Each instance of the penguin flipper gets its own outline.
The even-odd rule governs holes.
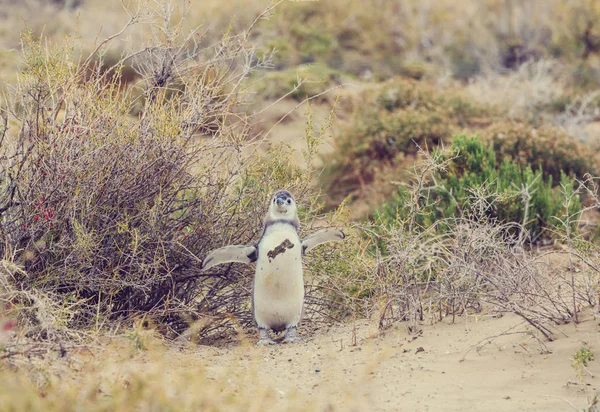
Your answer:
[[[321,244],[332,241],[340,241],[344,239],[345,235],[342,231],[335,229],[324,229],[313,234],[309,236],[302,241],[302,249],[304,254]]]
[[[257,260],[257,248],[252,245],[248,246],[244,245],[232,245],[214,250],[208,254],[204,260],[203,260],[201,269],[207,269],[220,264],[234,262],[247,264]]]

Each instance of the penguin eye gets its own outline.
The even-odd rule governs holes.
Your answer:
[[[291,204],[291,200],[289,198],[287,201],[288,204]]]

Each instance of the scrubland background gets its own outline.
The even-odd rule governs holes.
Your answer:
[[[446,363],[450,381],[431,379],[431,392],[416,391],[407,409],[455,407],[503,410],[511,396],[473,389],[463,400],[453,382],[481,382],[481,365],[462,370],[443,345],[468,353],[496,340],[526,349],[532,370],[559,376],[548,384],[557,404],[535,383],[515,403],[520,409],[545,410],[559,405],[596,411],[594,355],[600,280],[598,194],[600,158],[600,3],[592,0],[446,0],[194,1],[3,0],[0,9],[0,374],[0,410],[130,410],[256,409],[272,403],[283,409],[402,409],[392,396],[412,374]],[[331,225],[348,232],[346,242],[322,247],[306,258],[306,317],[301,332],[309,342],[290,348],[254,349],[250,305],[253,268],[227,264],[202,272],[199,261],[212,249],[233,243],[248,244],[257,241],[270,194],[283,187],[294,193],[300,205],[301,235]],[[360,392],[341,386],[345,376],[339,370],[320,393],[312,370],[320,354],[331,361],[321,363],[344,371]],[[278,390],[291,358],[299,359],[296,381],[313,384]],[[432,356],[406,370],[408,352],[426,352],[410,345],[422,338]],[[487,357],[483,367],[520,371],[518,361]],[[511,391],[525,384],[512,376],[501,382]],[[474,322],[471,340],[461,340],[468,322]],[[446,342],[426,335],[442,334]]]

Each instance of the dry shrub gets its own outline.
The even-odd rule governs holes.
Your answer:
[[[42,294],[49,302],[65,309],[61,321],[51,322],[66,330],[73,328],[100,327],[112,321],[146,315],[158,322],[163,332],[176,335],[197,319],[229,319],[235,314],[243,322],[248,320],[250,268],[225,264],[208,272],[200,272],[200,258],[212,249],[231,243],[248,244],[258,239],[268,197],[277,187],[291,190],[303,206],[303,217],[312,217],[317,207],[310,185],[311,162],[324,129],[315,132],[309,127],[305,170],[293,166],[291,151],[275,145],[265,157],[255,155],[249,134],[252,118],[243,112],[248,99],[242,80],[257,68],[269,66],[268,56],[259,60],[253,53],[248,30],[238,34],[226,33],[217,45],[205,46],[196,30],[186,35],[171,2],[160,8],[138,10],[150,24],[153,42],[138,50],[131,50],[111,71],[103,71],[101,57],[113,38],[99,44],[97,52],[78,65],[73,59],[73,45],[51,46],[27,32],[23,36],[23,71],[19,83],[3,97],[0,164],[0,254],[20,267],[10,272],[9,283],[14,290]],[[142,98],[120,82],[119,70],[126,61],[137,67],[143,81]],[[207,325],[201,332],[202,337],[226,330],[230,322]],[[24,308],[32,305],[33,294],[7,300]],[[133,13],[124,30],[137,24],[141,15]],[[129,116],[134,106],[140,108],[138,116]],[[49,326],[32,321],[44,330]]]
[[[521,65],[516,70],[507,72],[502,74],[496,71],[489,70],[482,74],[471,79],[467,87],[468,91],[475,100],[481,103],[499,107],[506,111],[509,117],[516,118],[529,115],[534,115],[541,110],[550,106],[558,100],[564,97],[567,92],[565,88],[565,71],[558,61],[542,59],[535,61],[531,61]]]
[[[501,112],[506,113],[513,121],[529,123],[538,127],[544,124],[553,124],[562,128],[570,135],[586,143],[593,139],[588,126],[600,120],[599,93],[591,84],[587,89],[583,90],[574,83],[574,76],[569,71],[568,66],[557,60],[541,59],[525,63],[513,71],[499,72],[490,70],[470,80],[466,88],[475,101],[495,107]]]
[[[562,127],[571,135],[588,144],[596,151],[598,151],[598,134],[591,131],[600,119],[600,91],[595,91],[575,96],[572,100],[567,103],[564,108],[554,119],[554,123]]]
[[[564,265],[564,260],[553,256],[551,264],[539,257],[523,253],[516,245],[518,239],[511,234],[510,226],[492,222],[458,219],[441,223],[452,226],[452,230],[443,235],[431,236],[412,236],[403,231],[392,231],[386,243],[390,256],[383,259],[378,270],[379,285],[386,287],[380,292],[385,298],[385,304],[381,313],[380,324],[383,328],[398,320],[409,321],[411,328],[417,328],[419,323],[426,320],[433,322],[439,321],[448,316],[454,318],[463,314],[487,312],[493,314],[514,313],[539,331],[548,339],[554,339],[552,326],[576,320],[578,311],[596,304],[597,283],[600,273],[596,268],[572,269],[577,271],[575,283],[572,287],[569,270],[553,270],[552,266],[559,262]],[[591,257],[576,259],[578,268],[599,257],[597,248]]]
[[[427,190],[436,172],[446,169],[450,161],[441,156],[431,156],[422,150],[423,165],[416,170],[414,181],[405,206],[409,213],[394,226],[377,225],[375,231],[366,226],[365,231],[374,239],[383,255],[379,255],[377,269],[369,275],[374,294],[383,301],[379,307],[380,327],[386,327],[396,321],[408,321],[410,330],[416,330],[423,321],[438,321],[448,316],[454,317],[467,313],[516,314],[550,340],[554,339],[553,325],[578,320],[578,314],[583,308],[596,305],[600,270],[596,263],[600,256],[600,250],[596,244],[585,242],[576,229],[582,210],[571,211],[570,205],[584,191],[593,200],[591,208],[598,207],[596,180],[588,175],[587,180],[578,182],[579,191],[572,192],[563,187],[564,208],[555,218],[564,248],[542,254],[525,251],[525,229],[514,230],[518,223],[505,224],[486,217],[485,212],[498,198],[498,194],[473,191],[472,209],[465,217],[441,219],[426,227],[419,227],[418,214],[427,213],[420,201],[428,201]],[[436,229],[442,225],[446,229],[441,233]]]

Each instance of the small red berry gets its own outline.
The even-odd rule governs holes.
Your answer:
[[[15,325],[15,322],[11,320],[7,321],[2,325],[2,331],[4,331],[6,332],[14,329]]]

